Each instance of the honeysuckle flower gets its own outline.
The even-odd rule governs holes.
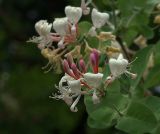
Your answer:
[[[90,9],[91,8],[87,7],[91,2],[91,0],[87,0],[87,2],[84,1],[86,0],[81,0],[81,5],[82,11],[84,15],[88,15],[90,13]]]
[[[71,24],[71,30],[72,34],[75,34],[76,32],[76,25],[80,19],[82,15],[82,9],[79,7],[66,6],[65,9],[65,13],[68,19]]]
[[[95,48],[92,53],[90,55],[90,60],[92,67],[92,69],[94,73],[87,73],[83,74],[84,79],[89,86],[94,90],[92,97],[92,100],[94,104],[96,104],[100,102],[99,97],[98,98],[96,91],[97,93],[97,90],[101,84],[102,82],[103,75],[102,73],[98,73],[99,56],[99,54],[97,50]]]
[[[111,73],[111,76],[107,77],[107,82],[111,82],[117,78],[121,75],[125,73],[125,74],[129,74],[133,80],[134,79],[135,79],[137,75],[138,74],[134,74],[128,71],[127,68],[129,64],[128,60],[124,59],[122,54],[119,54],[118,58],[117,59],[111,58],[110,57],[109,64],[110,69]]]
[[[64,43],[65,37],[68,33],[69,35],[69,29],[68,18],[66,17],[62,18],[56,18],[53,23],[53,27],[56,32],[61,36],[61,40],[58,42],[58,46],[61,48],[64,48]]]
[[[53,40],[52,41],[52,37],[50,33],[52,26],[52,24],[50,24],[45,20],[41,20],[39,21],[35,24],[35,28],[37,32],[39,35],[40,36],[36,37],[35,36],[31,38],[28,42],[38,43],[36,44],[40,45],[38,46],[41,50],[42,49],[46,46],[50,46],[51,45]]]
[[[54,95],[50,97],[58,100],[61,99],[65,101],[66,104],[70,106],[70,110],[73,112],[77,112],[78,110],[76,106],[81,96],[81,85],[80,80],[75,80],[71,77],[69,75],[65,74],[66,75],[62,77],[59,83],[59,87],[56,88],[59,90],[59,94],[52,94]],[[74,101],[74,99],[76,96],[77,98]]]
[[[87,83],[89,85],[93,88],[97,89],[100,85],[102,81],[103,75],[102,73],[96,73],[98,74],[90,73],[86,73],[82,76],[84,76],[84,79]]]
[[[45,20],[41,20],[39,21],[35,24],[35,28],[37,32],[40,36],[45,36],[49,34],[51,30],[52,24],[47,24],[49,23]]]
[[[92,11],[91,15],[92,19],[93,26],[89,31],[89,35],[94,36],[98,35],[96,34],[96,30],[97,28],[101,28],[103,26],[108,22],[109,18],[109,14],[107,13],[102,13],[98,11],[98,10],[94,8]]]
[[[100,28],[106,24],[109,19],[109,14],[108,13],[104,13],[100,12],[96,9],[94,8],[92,11],[91,18],[92,16],[92,21],[95,28]]]
[[[54,22],[53,23],[53,27],[56,32],[61,36],[63,37],[64,36],[69,33],[69,31],[68,18],[66,17],[62,18],[55,18]]]

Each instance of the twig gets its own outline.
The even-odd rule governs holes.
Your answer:
[[[123,43],[121,38],[117,36],[117,40],[119,43],[127,59],[130,61],[130,57]]]

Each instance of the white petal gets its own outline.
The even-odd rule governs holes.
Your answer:
[[[109,64],[110,70],[113,76],[116,77],[117,77],[125,72],[128,64],[128,61],[126,59],[122,59],[121,58],[121,54],[119,58],[121,59],[118,59],[117,60],[112,58],[109,60]]]
[[[76,24],[80,19],[82,15],[82,9],[79,7],[66,6],[65,9],[65,13],[67,17],[72,24]]]
[[[91,13],[93,25],[97,28],[100,28],[105,25],[105,24],[108,20],[109,18],[109,14],[107,13],[103,13],[96,11],[98,10],[94,8],[92,11],[92,15]]]
[[[71,106],[70,109],[72,112],[77,112],[78,110],[76,106],[80,99],[81,95],[79,95]]]
[[[41,20],[39,21],[35,24],[35,28],[37,32],[40,36],[45,36],[49,34],[51,30],[52,24],[50,24],[45,20]]]
[[[81,92],[81,85],[80,80],[74,80],[70,81],[67,81],[70,89],[72,93],[80,94]]]
[[[98,88],[100,85],[102,81],[103,75],[104,74],[99,73],[95,74],[91,73],[86,73],[82,76],[84,76],[84,80],[86,81],[88,85],[94,88]]]
[[[67,17],[63,17],[65,18],[56,18],[53,23],[53,27],[56,32],[62,36],[65,36],[68,32],[69,34],[68,21]]]

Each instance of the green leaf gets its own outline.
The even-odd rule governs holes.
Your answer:
[[[79,23],[78,26],[79,31],[80,35],[87,34],[90,29],[92,26],[92,24],[87,21],[83,21]]]
[[[155,65],[160,65],[160,59],[159,61],[160,57],[160,41],[155,45],[154,50],[154,57]]]
[[[147,89],[151,87],[153,87],[159,85],[160,81],[160,76],[159,78],[160,74],[160,65],[158,65],[154,67],[150,70],[148,75],[145,81],[144,85],[145,89]]]
[[[120,117],[120,113],[119,112],[124,110],[127,106],[126,107],[128,101],[127,100],[120,92],[120,88],[119,83],[120,82],[116,81],[114,83],[107,88],[107,92],[105,97],[103,98],[102,99],[100,103],[95,105],[93,104],[91,96],[85,96],[85,103],[87,111],[89,115],[89,117],[88,121],[90,126],[92,127],[101,128],[101,125],[99,124],[103,124],[102,126],[107,128],[113,125],[113,121],[118,119]]]
[[[159,134],[160,130],[160,122],[155,129],[150,133],[152,134]]]
[[[135,54],[134,58],[138,57],[136,58],[139,58],[134,62],[132,64],[132,72],[137,73],[137,78],[135,80],[131,80],[131,90],[134,90],[140,81],[142,77],[143,73],[145,70],[146,69],[149,57],[152,51],[153,50],[151,46],[149,46],[145,48],[140,50]]]
[[[142,100],[142,104],[143,102],[147,107],[151,109],[151,111],[153,111],[158,121],[159,119],[160,121],[160,98],[159,98],[155,96],[149,96],[145,98]]]
[[[157,124],[157,120],[154,114],[153,113],[148,107],[141,103],[132,101],[127,111],[125,116],[120,119],[116,127],[119,129],[128,133],[136,134],[140,134],[149,132],[154,129],[154,128]]]

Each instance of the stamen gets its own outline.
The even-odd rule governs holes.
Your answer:
[[[126,71],[124,72],[130,75],[132,79],[136,79],[137,75],[137,74],[132,73],[128,71]]]

